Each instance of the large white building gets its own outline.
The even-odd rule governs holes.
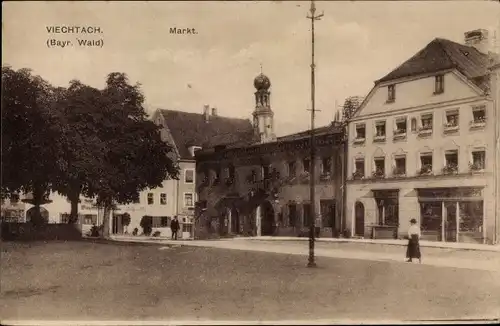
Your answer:
[[[495,54],[489,52],[490,39],[486,30],[477,30],[465,33],[465,44],[460,44],[444,39],[436,38],[421,50],[387,75],[377,81],[349,124],[348,165],[348,177],[346,192],[346,205],[348,224],[355,236],[382,238],[401,237],[407,231],[410,219],[417,218],[423,230],[423,239],[438,241],[490,243],[498,242],[498,225],[500,217],[495,206],[498,201],[498,155],[495,150],[498,143],[495,133],[499,125],[498,106],[494,106],[492,93],[498,94],[498,85],[493,82],[488,69]]]

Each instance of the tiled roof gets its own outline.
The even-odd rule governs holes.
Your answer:
[[[436,72],[448,69],[456,69],[478,86],[483,88],[486,87],[483,77],[488,74],[487,69],[491,58],[486,54],[479,52],[476,48],[460,44],[446,39],[437,38],[432,41],[424,48],[391,72],[376,82],[376,83],[394,80],[401,78]]]
[[[342,128],[339,126],[333,123],[327,126],[316,128],[314,129],[315,131],[314,135],[317,136],[334,133],[338,133],[342,132]],[[302,139],[310,137],[311,133],[311,129],[304,131],[279,137],[278,136],[277,141],[289,141]]]
[[[192,113],[187,112],[161,109],[160,111],[170,131],[181,158],[188,159],[192,159],[188,149],[191,146],[199,146],[206,148],[227,144],[241,144],[241,146],[248,145],[255,141],[254,131],[250,120],[245,119],[232,118],[210,115],[207,123],[204,114]]]

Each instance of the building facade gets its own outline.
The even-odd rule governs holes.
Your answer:
[[[491,54],[485,51],[488,40],[487,30],[476,30],[465,34],[465,45],[442,39],[435,39],[415,55],[377,82],[349,123],[346,202],[347,220],[353,235],[361,237],[386,238],[401,238],[407,231],[410,219],[416,218],[422,229],[422,240],[457,242],[493,243],[498,241],[498,210],[494,208],[499,196],[495,189],[495,182],[498,178],[495,131],[499,124],[497,108],[493,106],[491,77],[488,70]]]
[[[206,238],[233,235],[253,236],[268,235],[307,236],[312,212],[310,205],[314,205],[319,236],[331,237],[339,234],[342,227],[341,215],[342,153],[343,128],[337,121],[326,127],[315,129],[316,162],[310,161],[310,131],[280,137],[276,137],[274,131],[274,116],[270,103],[270,82],[268,77],[261,74],[254,79],[255,89],[254,132],[255,138],[249,137],[243,140],[247,145],[234,143],[200,151],[196,155],[196,184],[198,199],[195,238]],[[316,200],[312,204],[310,200],[310,169],[316,169]]]

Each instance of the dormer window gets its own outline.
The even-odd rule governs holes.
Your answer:
[[[198,146],[190,146],[188,149],[189,152],[192,157],[194,157],[196,152],[202,149],[202,147]]]
[[[388,86],[388,96],[387,101],[388,103],[396,101],[395,100],[396,95],[395,90],[395,85],[393,84]]]
[[[435,77],[435,85],[434,94],[440,94],[444,92],[444,75],[438,75],[436,76]]]

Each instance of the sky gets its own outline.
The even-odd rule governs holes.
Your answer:
[[[274,112],[275,132],[279,136],[310,128],[311,89],[310,65],[311,61],[311,37],[310,20],[306,19],[310,5],[308,1],[249,1],[107,2],[2,2],[2,65],[9,65],[15,69],[29,68],[56,86],[66,86],[73,78],[97,88],[103,87],[106,75],[112,72],[125,72],[132,83],[140,83],[146,98],[146,107],[150,113],[159,108],[201,113],[205,104],[216,107],[219,115],[250,119],[255,106],[253,80],[262,70],[271,80],[271,104]],[[334,117],[336,109],[350,95],[366,96],[373,86],[374,81],[384,76],[437,37],[463,43],[464,32],[480,28],[498,29],[500,18],[500,4],[493,1],[369,1],[316,1],[317,12],[325,14],[316,24],[316,110],[316,126],[328,124]],[[71,34],[48,34],[47,26],[98,26],[103,33],[93,35]],[[47,46],[47,39],[77,43],[77,38],[103,40],[103,47],[67,46],[63,48]],[[169,33],[171,27],[196,29],[197,34],[178,35]]]

